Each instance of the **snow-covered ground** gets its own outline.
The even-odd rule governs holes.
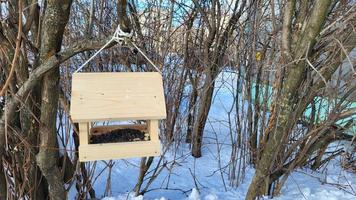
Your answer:
[[[150,188],[152,190],[143,196],[135,197],[130,192],[135,185],[139,171],[138,167],[139,159],[122,160],[116,161],[111,174],[111,197],[105,197],[104,200],[124,200],[128,199],[133,200],[167,200],[171,199],[204,200],[235,200],[244,199],[250,182],[254,173],[254,169],[247,169],[245,181],[238,188],[232,188],[228,186],[228,181],[226,176],[224,177],[227,185],[227,191],[225,191],[220,174],[216,171],[218,168],[218,161],[216,158],[216,146],[212,145],[205,145],[203,158],[195,159],[188,154],[177,161],[182,166],[175,166],[171,172],[170,180],[167,187],[168,177],[170,173],[168,169],[163,170]],[[352,187],[356,187],[356,175],[344,171],[340,167],[338,161],[331,161],[323,172],[314,172],[305,169],[301,169],[291,174],[283,188],[281,196],[274,198],[280,200],[306,200],[332,200],[355,199],[356,197]],[[107,170],[101,175],[93,185],[99,198],[103,194],[106,186]],[[100,172],[104,164],[99,164],[96,171]],[[173,159],[173,155],[168,155],[167,160]],[[228,156],[230,155],[222,156],[222,160]],[[227,154],[227,152],[222,152],[222,154]],[[169,189],[158,189],[160,188],[168,188]],[[343,187],[343,190],[338,188]]]
[[[226,173],[221,174],[219,168],[227,165],[230,160],[231,148],[230,138],[226,124],[226,112],[231,106],[233,96],[230,92],[234,90],[234,81],[232,77],[219,78],[219,80],[228,80],[224,84],[231,85],[219,88],[214,100],[206,129],[202,151],[203,157],[196,159],[190,156],[190,150],[188,145],[182,143],[177,151],[168,151],[163,160],[167,161],[167,166],[162,171],[150,187],[148,192],[143,196],[135,197],[131,192],[135,186],[139,173],[139,167],[140,159],[135,159],[119,160],[115,161],[110,175],[111,179],[107,181],[109,170],[102,171],[105,165],[102,161],[97,163],[95,171],[96,178],[93,186],[98,197],[107,200],[186,200],[237,200],[244,199],[249,185],[253,176],[254,172],[253,168],[246,168],[245,179],[237,188],[230,187],[228,177]],[[282,190],[282,194],[274,199],[283,200],[307,200],[329,200],[356,199],[356,187],[356,175],[342,170],[337,160],[332,160],[326,168],[320,169],[320,172],[315,172],[305,169],[300,169],[290,175]],[[74,186],[69,195],[72,199],[75,195]],[[107,184],[111,184],[111,191],[105,191]],[[151,167],[152,168],[156,166],[158,159],[157,157]],[[172,160],[176,160],[175,164],[172,167]],[[218,146],[221,150],[218,154]]]

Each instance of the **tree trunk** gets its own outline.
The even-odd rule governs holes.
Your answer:
[[[298,96],[298,89],[301,85],[305,77],[306,64],[303,60],[288,68],[287,68],[280,96],[274,99],[275,108],[272,112],[265,135],[266,140],[263,151],[262,149],[261,157],[256,167],[256,171],[247,193],[246,200],[253,200],[260,196],[268,194],[271,182],[270,175],[275,164],[276,158],[280,151],[282,144],[294,126],[295,119],[300,117],[294,115],[294,111]],[[309,20],[307,23],[307,28],[302,36],[301,42],[297,43],[294,56],[290,54],[290,40],[290,30],[293,12],[287,12],[294,9],[294,1],[290,1],[285,10],[284,25],[290,27],[283,30],[283,48],[284,53],[282,59],[287,62],[290,61],[290,56],[293,58],[300,58],[314,46],[316,37],[324,24],[331,0],[320,0],[316,1]],[[279,118],[277,121],[275,117]]]
[[[253,131],[251,135],[251,137],[253,144],[252,160],[252,164],[255,165],[259,156],[258,147],[258,140],[259,126],[263,126],[260,124],[259,125],[260,111],[260,86],[262,70],[262,66],[260,65],[258,65],[258,72],[256,77],[255,88],[254,107],[253,127]]]
[[[255,164],[255,158],[257,151],[257,135],[254,135],[253,128],[253,113],[252,108],[253,104],[252,97],[252,76],[253,78],[252,69],[252,65],[248,65],[247,67],[246,78],[246,95],[248,104],[247,113],[247,132],[249,136],[249,143],[250,157],[249,161],[251,164]]]
[[[166,132],[168,143],[171,143],[174,139],[174,133],[176,122],[179,112],[180,106],[182,101],[183,95],[184,86],[187,78],[188,72],[188,70],[187,69],[182,71],[179,79],[179,83],[177,87],[177,90],[175,94],[173,94],[174,96],[172,107],[172,112],[170,112],[170,114],[167,118],[167,125]]]
[[[45,74],[42,84],[41,112],[40,119],[41,123],[39,132],[40,134],[40,147],[39,152],[36,157],[37,164],[41,170],[47,181],[49,186],[49,194],[51,199],[66,199],[66,193],[64,189],[64,184],[62,175],[57,165],[58,157],[58,148],[56,126],[57,110],[59,95],[59,68],[55,68]],[[68,21],[72,0],[59,1],[53,0],[48,0],[44,16],[40,55],[40,63],[43,63],[46,59],[60,51],[61,47],[64,30]]]
[[[216,76],[213,76],[209,73],[202,89],[201,98],[201,99],[198,105],[198,113],[193,131],[193,132],[192,155],[197,158],[201,157],[201,150],[203,134],[206,122],[211,105],[215,82],[212,78]]]
[[[192,90],[190,95],[188,108],[187,127],[186,139],[185,142],[187,143],[191,143],[192,139],[192,134],[195,118],[195,105],[197,100],[198,94],[197,81],[200,79],[196,77],[192,77],[195,75],[190,74],[190,78]]]
[[[214,92],[215,80],[219,73],[219,68],[222,67],[224,58],[229,40],[233,32],[236,28],[236,25],[244,9],[246,4],[246,0],[245,0],[240,3],[239,2],[235,2],[233,13],[226,26],[223,32],[217,35],[217,30],[219,25],[214,22],[214,26],[209,26],[209,33],[206,41],[204,45],[204,62],[203,64],[207,66],[205,73],[205,78],[201,93],[200,94],[200,101],[198,105],[198,112],[194,127],[193,134],[192,155],[195,157],[201,157],[201,150],[203,134],[206,122],[212,101],[212,97]],[[218,44],[213,45],[214,41]],[[215,12],[214,7],[212,12]],[[212,19],[213,21],[217,19]]]

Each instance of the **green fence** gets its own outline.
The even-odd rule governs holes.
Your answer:
[[[315,123],[319,123],[326,120],[330,113],[340,100],[341,99],[336,99],[331,100],[325,97],[315,97],[314,102],[314,104],[316,112]],[[259,92],[259,103],[261,104],[263,103],[265,94],[268,92],[268,97],[267,101],[268,107],[270,107],[272,98],[272,87],[273,86],[260,84],[259,87],[260,87]],[[350,128],[346,130],[346,133],[351,135],[355,135],[356,133],[356,122],[355,124],[356,116],[354,115],[347,118],[337,121],[337,125],[341,126],[345,126],[351,120],[353,123]],[[307,109],[305,110],[304,115],[303,117],[310,120],[312,111],[312,105],[308,105]],[[343,105],[348,109],[352,108],[356,108],[356,102],[345,101],[342,105]],[[256,87],[256,83],[253,83],[252,86],[252,92],[251,90],[252,98],[253,102],[255,102]]]

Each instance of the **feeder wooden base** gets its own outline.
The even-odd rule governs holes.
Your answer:
[[[160,156],[160,145],[159,141],[140,141],[136,142],[113,143],[97,144],[79,145],[79,161],[82,162],[100,160],[106,160],[126,158],[139,157]]]
[[[160,143],[158,135],[158,120],[147,120],[147,124],[141,125],[120,125],[93,127],[92,129],[89,122],[85,122],[79,123],[79,135],[80,139],[79,150],[79,161],[82,162],[98,160],[106,160],[126,158],[139,157],[160,156]],[[89,144],[89,137],[90,133],[99,135],[109,131],[123,128],[132,128],[140,130],[143,130],[149,134],[150,140],[148,141],[125,142],[109,143],[93,144]]]

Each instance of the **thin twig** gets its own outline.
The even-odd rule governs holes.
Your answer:
[[[21,44],[22,38],[22,1],[19,1],[18,5],[19,7],[19,15],[18,32],[16,42],[16,47],[14,56],[11,64],[11,68],[7,79],[5,83],[0,92],[0,96],[3,96],[9,85],[12,77],[14,73],[17,60],[18,56],[19,56]]]
[[[309,44],[307,49],[305,59],[308,64],[321,78],[325,84],[325,86],[327,86],[327,82],[326,80],[322,75],[313,65],[308,58],[309,46],[311,45]]]
[[[353,66],[353,64],[349,56],[348,55],[347,51],[346,50],[340,41],[339,39],[338,41],[338,39],[334,37],[333,39],[336,40],[336,41],[340,46],[346,57],[349,63],[350,63],[350,67],[354,74],[355,76],[356,74],[356,72]]]

